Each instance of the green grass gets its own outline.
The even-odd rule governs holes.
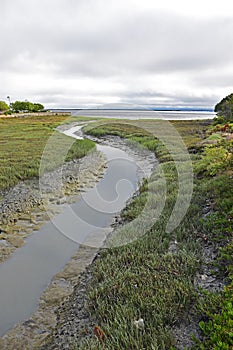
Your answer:
[[[232,269],[232,234],[231,228],[232,209],[231,162],[223,169],[229,173],[222,173],[220,166],[216,171],[214,178],[208,170],[209,161],[207,152],[202,153],[204,147],[202,143],[207,126],[198,121],[174,122],[173,124],[182,136],[185,143],[190,152],[196,170],[193,198],[187,214],[179,226],[171,233],[166,233],[165,228],[175,202],[178,187],[176,168],[164,144],[153,138],[149,132],[144,132],[140,127],[140,121],[135,125],[107,121],[106,126],[101,123],[94,123],[86,128],[87,132],[97,136],[108,134],[121,136],[127,138],[131,142],[136,142],[154,151],[160,163],[167,181],[166,204],[159,219],[145,235],[132,243],[121,247],[102,250],[93,267],[93,279],[88,293],[89,297],[88,308],[97,325],[101,327],[105,335],[104,343],[93,337],[84,339],[75,347],[80,350],[89,349],[120,350],[157,349],[175,349],[175,340],[171,329],[187,318],[190,308],[202,317],[208,315],[209,323],[199,323],[203,333],[203,343],[197,343],[197,348],[204,349],[230,349],[232,334],[230,330],[232,311],[232,305],[229,300],[232,296],[232,288],[230,284],[223,293],[197,294],[194,284],[194,277],[200,266],[202,259],[202,245],[206,238],[215,242],[217,247],[224,246],[224,250],[219,249],[219,256],[216,262],[221,279],[229,280]],[[147,199],[147,181],[141,186],[140,193],[122,213],[123,218],[128,222],[136,218],[142,211]],[[156,196],[161,189],[161,177],[155,173],[152,177],[152,193]],[[204,219],[202,210],[208,198],[214,202],[214,212]],[[172,253],[168,251],[170,241],[176,237],[178,250]],[[138,329],[133,322],[143,317],[145,325],[144,329]],[[156,127],[156,122],[147,121],[149,128]],[[133,237],[134,233],[122,229],[123,233]],[[218,307],[220,298],[222,307]],[[145,127],[144,120],[141,125]],[[223,320],[223,326],[219,326]],[[224,342],[228,344],[227,348]]]
[[[233,348],[233,256],[233,238],[232,229],[233,207],[232,164],[232,160],[227,159],[221,170],[220,167],[214,177],[210,176],[209,167],[207,166],[205,174],[198,182],[203,186],[203,191],[214,205],[214,209],[203,221],[203,230],[208,240],[214,242],[218,248],[218,254],[216,260],[213,265],[217,277],[225,281],[226,286],[223,291],[217,292],[207,293],[203,291],[199,300],[199,304],[197,310],[204,316],[206,321],[201,321],[199,324],[203,334],[203,338],[202,342],[196,341],[197,345],[195,349],[229,350]],[[201,163],[205,162],[209,164],[208,154],[204,153]],[[224,143],[227,151],[232,147],[232,143]],[[223,147],[223,143],[215,148]]]
[[[167,199],[165,207],[160,218],[146,235],[132,243],[118,248],[112,248],[101,252],[100,257],[94,266],[92,287],[89,293],[89,307],[97,322],[101,327],[106,335],[105,343],[101,344],[95,339],[85,340],[77,348],[82,349],[168,349],[174,345],[171,329],[176,323],[178,316],[182,316],[189,308],[195,298],[195,290],[191,280],[199,265],[200,255],[199,243],[195,239],[196,216],[192,213],[196,211],[194,204],[189,210],[190,214],[183,222],[175,232],[168,234],[165,230],[167,222],[172,210],[177,192],[177,174],[176,169],[163,143],[153,138],[150,133],[144,132],[140,127],[140,122],[138,126],[114,123],[116,124],[99,127],[90,125],[86,128],[87,132],[98,136],[107,133],[127,137],[130,142],[137,142],[155,152],[160,161],[165,176],[168,181],[167,188]],[[140,195],[123,211],[122,216],[127,222],[137,217],[142,210],[147,199],[147,186],[145,182],[140,191]],[[151,185],[155,197],[161,189],[161,178],[155,173]],[[174,254],[168,252],[169,243],[173,236],[179,237],[178,245],[180,249]],[[134,321],[143,318],[145,323],[145,329],[141,330],[135,327]],[[189,138],[182,122],[180,124],[190,146],[194,145],[190,139],[194,133],[189,132]],[[192,125],[195,130],[200,130],[197,122],[197,129]],[[193,219],[190,223],[191,212]],[[201,135],[197,139],[201,142]],[[190,122],[187,128],[189,130]]]
[[[132,121],[128,120],[126,121],[122,120],[120,123],[115,120],[108,119],[94,122],[85,127],[86,132],[94,136],[103,136],[107,134],[112,135],[116,135],[133,139],[135,138],[139,140],[141,135],[141,142],[144,142],[145,136],[149,139],[153,139],[152,134],[156,132],[158,127],[163,128],[166,133],[167,124],[173,125],[173,127],[177,129],[187,147],[191,150],[193,146],[197,149],[202,146],[199,144],[203,139],[209,123],[201,121],[175,121],[165,122],[165,124],[161,124],[160,125],[161,121],[153,120],[155,121],[149,120],[136,120]]]
[[[60,158],[57,150],[61,147],[69,145],[70,142],[69,137],[54,131],[54,128],[60,124],[67,121],[67,116],[46,116],[41,117],[14,118],[0,119],[0,189],[6,189],[14,185],[21,180],[32,178],[39,175],[39,169],[42,155],[47,142],[50,136],[54,133],[56,133],[56,140],[53,148],[50,148],[50,157],[49,168],[52,169],[59,165]],[[88,152],[96,146],[92,141],[86,140],[77,140],[72,146],[67,155],[66,160],[83,157]]]
[[[233,297],[233,283],[224,288],[221,296],[219,292],[219,294],[214,306],[214,307],[205,306],[203,310],[208,318],[208,322],[201,321],[199,324],[201,331],[202,329],[204,339],[202,343],[197,341],[197,346],[202,350],[209,349],[220,350],[231,350],[233,346]],[[213,295],[208,295],[208,299],[213,299]]]

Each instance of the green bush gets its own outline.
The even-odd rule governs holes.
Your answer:
[[[207,146],[204,151],[201,159],[197,164],[195,168],[196,168],[197,173],[206,173],[211,176],[215,175],[220,171],[224,171],[222,170],[226,169],[230,162],[232,157],[232,154],[223,146]]]
[[[232,302],[233,298],[233,283],[230,285],[226,287],[225,286],[223,300],[219,306],[219,311],[215,313],[207,312],[207,316],[211,319],[207,322],[202,321],[198,324],[203,333],[205,337],[204,343],[200,344],[200,350],[208,349],[219,350],[228,350],[232,349],[233,345],[233,306]]]
[[[39,112],[44,110],[44,106],[42,104],[38,103],[34,103],[27,101],[16,101],[13,103],[11,103],[11,107],[12,111],[17,113],[20,112]]]
[[[4,111],[3,112],[8,110],[9,108],[9,107],[4,101],[0,101],[0,111]]]

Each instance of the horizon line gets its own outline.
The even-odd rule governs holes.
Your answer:
[[[187,107],[175,108],[167,108],[163,107],[159,108],[160,107],[154,108],[144,108],[146,109],[140,108],[111,108],[89,107],[54,107],[50,108],[46,108],[46,109],[53,110],[122,110],[149,111],[188,111],[199,112],[203,111],[208,112],[214,112],[214,109],[212,108],[191,108]]]

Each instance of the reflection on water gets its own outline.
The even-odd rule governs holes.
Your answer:
[[[124,207],[126,202],[137,188],[137,166],[133,160],[124,152],[112,147],[98,145],[98,147],[106,156],[108,160],[108,168],[105,174],[96,187],[85,193],[79,201],[69,206],[65,206],[63,212],[53,218],[54,219],[46,224],[38,231],[31,235],[27,240],[25,245],[14,253],[12,257],[0,265],[0,335],[2,335],[16,324],[29,318],[36,309],[40,296],[48,285],[55,274],[62,270],[65,265],[69,260],[78,248],[79,244],[87,240],[89,235],[98,234],[105,234],[115,215]]]

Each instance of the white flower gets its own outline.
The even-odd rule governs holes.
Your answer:
[[[144,329],[145,326],[144,321],[141,317],[139,320],[135,320],[134,323],[135,326],[139,329]]]

